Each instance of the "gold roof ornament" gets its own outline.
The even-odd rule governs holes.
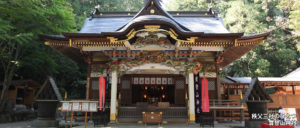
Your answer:
[[[150,14],[154,14],[155,12],[154,8],[153,10],[152,8],[150,11]]]
[[[160,29],[160,25],[146,25],[144,26],[146,30],[146,31],[153,32],[161,31],[158,29]]]

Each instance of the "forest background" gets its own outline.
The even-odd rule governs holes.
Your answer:
[[[86,78],[86,66],[78,64],[49,47],[44,45],[44,42],[37,36],[40,34],[60,34],[63,32],[76,32],[80,30],[86,18],[90,16],[91,11],[95,10],[95,5],[100,4],[100,11],[139,11],[144,5],[144,0],[0,0],[0,81],[3,86],[2,90],[7,90],[12,80],[29,79],[37,81],[41,84],[49,74],[54,77],[62,93],[69,92],[69,98],[84,98]],[[206,10],[210,7],[222,17],[225,25],[230,32],[243,32],[246,34],[260,33],[272,31],[271,35],[266,39],[264,43],[222,70],[222,76],[247,77],[261,76],[268,77],[280,77],[299,67],[300,63],[299,55],[300,47],[300,0],[162,0],[164,8],[170,11],[200,11]],[[0,102],[1,105],[4,96],[2,92]]]

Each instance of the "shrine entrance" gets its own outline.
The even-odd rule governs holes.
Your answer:
[[[137,86],[133,87],[133,92],[138,92],[133,94],[133,103],[142,102],[147,102],[148,104],[155,105],[159,103],[157,102],[169,102],[170,104],[174,104],[174,86],[158,85],[140,85],[142,86]]]
[[[160,102],[168,102],[168,104],[178,106],[185,106],[186,102],[185,101],[186,88],[185,77],[180,75],[164,75],[160,74],[158,75],[142,74],[138,74],[136,75],[126,75],[122,76],[120,92],[119,94],[120,96],[119,98],[120,102],[119,104],[123,106],[129,106],[134,105],[141,102],[145,102],[149,104],[150,105],[156,105]]]
[[[118,96],[118,115],[117,120],[121,123],[131,123],[136,122],[143,121],[143,113],[149,112],[160,113],[162,114],[162,121],[170,123],[174,121],[176,122],[180,121],[185,124],[188,119],[187,102],[187,84],[184,75],[176,74],[171,74],[170,70],[162,69],[158,69],[146,70],[140,68],[139,71],[135,70],[133,74],[125,74],[121,76],[120,81]],[[162,65],[154,64],[150,67],[158,66],[162,67]]]

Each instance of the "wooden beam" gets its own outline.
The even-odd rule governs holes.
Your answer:
[[[216,96],[217,98],[215,99],[221,100],[221,91],[220,93],[221,83],[219,71],[219,66],[220,65],[216,64],[216,75],[217,73],[216,80],[216,85],[215,83],[216,87],[215,90],[216,88]]]
[[[260,98],[256,91],[255,85],[252,89],[251,93],[249,94],[255,97],[253,98],[257,98],[257,100],[260,100]]]
[[[292,89],[293,95],[295,95],[295,86],[293,84]]]
[[[259,89],[257,91],[259,92],[260,96],[261,96],[265,99],[262,100],[268,100],[267,92],[266,92],[265,88],[263,88],[260,84],[259,82],[257,86],[256,84],[256,88]]]
[[[91,81],[90,83],[91,79],[90,76],[91,78],[91,72],[92,68],[91,70],[92,66],[91,66],[93,62],[93,60],[91,58],[93,58],[94,55],[94,53],[92,57],[91,56],[90,58],[88,62],[87,73],[88,74],[86,84],[86,100],[89,100],[90,98],[90,91]]]
[[[48,86],[49,78],[50,77],[47,77],[43,84],[37,93],[34,98],[35,101],[46,86],[47,84]]]

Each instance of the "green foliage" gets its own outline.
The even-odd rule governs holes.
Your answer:
[[[47,75],[53,75],[61,90],[67,89],[68,91],[76,93],[75,88],[80,88],[84,87],[80,81],[86,80],[86,75],[82,76],[81,72],[85,73],[85,67],[82,72],[77,64],[71,60],[63,56],[49,47],[44,45],[42,40],[39,39],[38,34],[60,34],[63,32],[76,32],[76,25],[73,12],[72,5],[65,0],[11,0],[7,1],[0,1],[0,35],[1,33],[0,42],[0,63],[3,65],[13,64],[18,67],[13,70],[14,68],[9,67],[0,69],[0,76],[3,76],[1,81],[5,79],[8,75],[3,73],[6,72],[12,71],[14,79],[32,79],[40,82],[41,84]],[[78,97],[84,98],[84,92],[78,95]],[[17,49],[19,53],[17,57],[16,54]]]
[[[300,2],[293,0],[216,0],[214,4],[209,3],[212,1],[198,0],[199,1],[191,0],[185,0],[181,1],[177,0],[170,0],[170,2],[165,1],[165,5],[168,10],[176,11],[187,10],[207,10],[208,6],[211,6],[215,10],[219,12],[226,26],[230,32],[242,32],[246,34],[260,33],[268,31],[272,31],[272,34],[267,39],[263,45],[261,45],[239,59],[229,66],[223,69],[222,76],[227,75],[240,77],[245,76],[282,76],[299,66],[298,64],[299,56],[297,49],[299,50],[296,45],[299,43],[300,9]]]
[[[103,11],[139,11],[144,5],[144,1],[142,0],[121,0],[123,1],[117,0],[101,0],[102,3],[101,8],[100,10]]]
[[[80,30],[83,25],[83,24],[85,20],[85,18],[87,18],[92,10],[94,9],[95,5],[93,1],[94,0],[67,0],[70,1],[68,2],[72,4],[73,12],[75,14],[76,28],[78,30]]]
[[[290,19],[289,24],[290,22],[290,28],[294,29],[295,30],[295,34],[298,36],[300,36],[300,1],[293,1],[295,2],[292,7],[291,10],[289,17]]]
[[[265,11],[261,9],[263,5],[249,2],[247,2],[239,0],[233,0],[235,1],[221,2],[220,5],[220,11],[227,28],[228,28],[230,32],[243,32],[248,34],[255,33],[260,33],[265,31],[266,26],[266,22],[262,22],[265,21],[266,13]]]
[[[230,30],[235,32],[256,33],[267,31],[272,31],[271,35],[267,39],[264,44],[256,48],[251,52],[235,62],[230,66],[229,66],[223,71],[224,75],[241,76],[283,76],[297,67],[297,60],[299,57],[296,46],[297,40],[293,34],[295,30],[289,28],[289,18],[290,12],[288,8],[293,5],[289,2],[282,3],[284,2],[282,1],[279,2],[275,0],[268,1],[266,0],[257,0],[255,1],[245,1],[248,3],[246,7],[241,8],[247,16],[251,16],[245,20],[242,18],[237,18],[235,24],[227,24],[233,22],[228,22],[226,15],[230,12],[230,9],[226,9],[229,11],[224,15],[223,13],[224,20]],[[247,69],[243,68],[235,69],[242,66],[248,67]],[[248,23],[246,22],[253,22],[254,24]],[[235,15],[236,18],[240,15]],[[252,55],[256,52],[255,56]],[[238,4],[234,4],[235,7]],[[232,11],[234,15],[235,11]],[[242,19],[240,21],[237,19]]]
[[[163,3],[164,3],[167,10],[172,11],[200,11],[207,10],[208,8],[211,4],[206,1],[208,0],[170,0],[166,1],[163,1]]]
[[[85,88],[86,83],[81,82],[84,81],[85,81],[87,76],[86,69],[87,66],[85,65],[81,65],[81,67],[75,62],[61,54],[56,54],[54,53],[58,53],[52,49],[48,52],[51,53],[50,56],[56,62],[57,66],[56,70],[57,72],[56,74],[55,72],[56,81],[58,85],[62,85],[60,89],[62,93],[63,92],[67,91],[69,95],[70,98],[77,99],[83,99],[85,96]]]

